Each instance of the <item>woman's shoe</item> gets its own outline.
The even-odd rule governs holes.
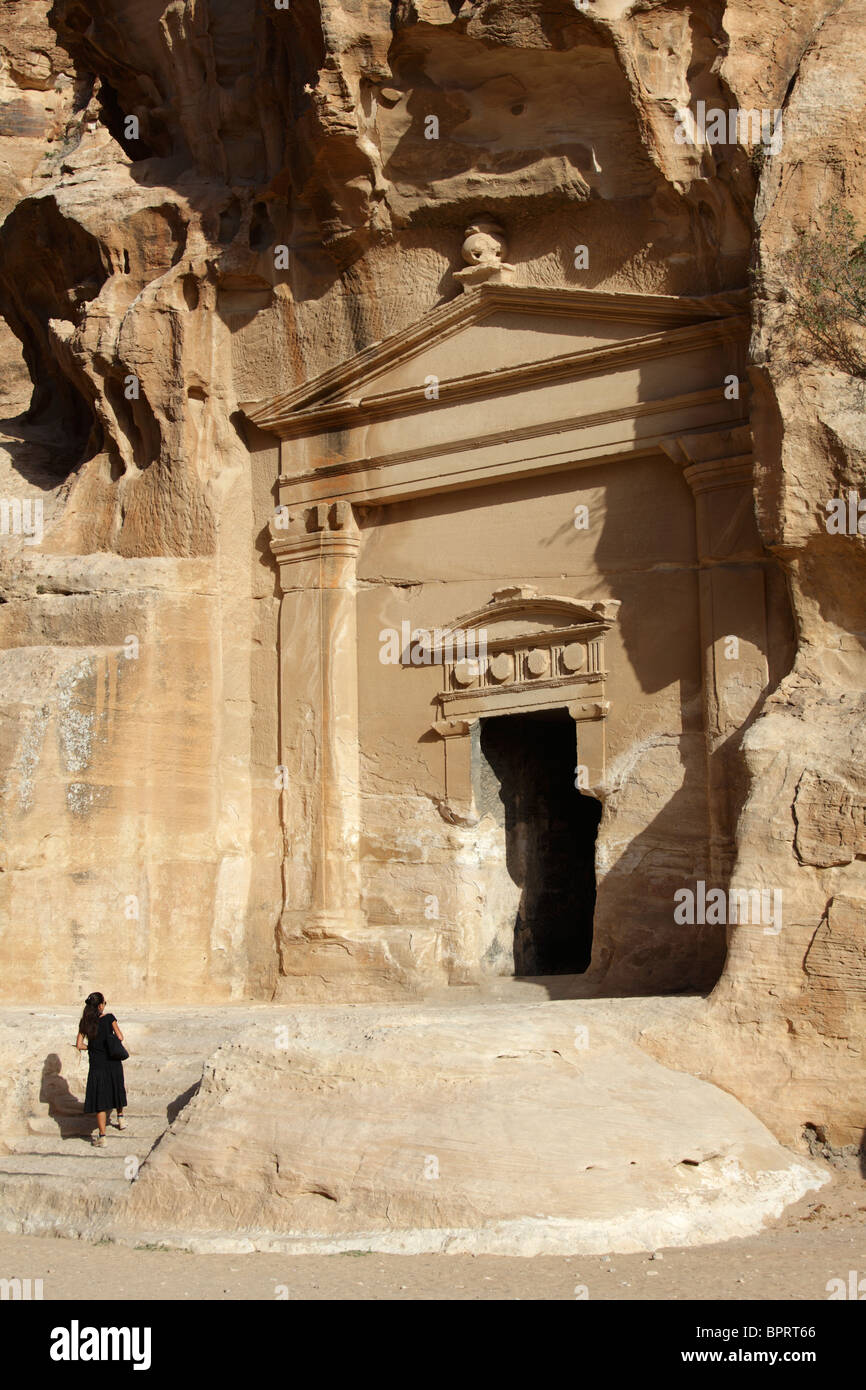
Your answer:
[[[102,1148],[106,1146],[106,1135],[98,1134],[92,1138],[92,1145],[98,1148]]]
[[[127,1129],[127,1123],[125,1119],[121,1116],[119,1116],[116,1122],[116,1128],[121,1131]]]

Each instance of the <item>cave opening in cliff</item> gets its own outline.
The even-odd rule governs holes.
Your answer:
[[[564,708],[481,720],[482,792],[484,803],[504,828],[505,862],[510,880],[521,889],[513,926],[514,976],[582,974],[590,965],[596,892],[595,847],[601,811],[600,803],[575,788],[576,741],[574,721]]]

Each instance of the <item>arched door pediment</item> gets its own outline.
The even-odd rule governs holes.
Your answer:
[[[442,664],[443,678],[439,696],[440,720],[475,718],[574,703],[587,695],[603,701],[605,674],[604,638],[617,619],[619,601],[579,599],[541,594],[529,586],[496,591],[484,607],[465,614],[430,634],[429,651],[432,664]]]

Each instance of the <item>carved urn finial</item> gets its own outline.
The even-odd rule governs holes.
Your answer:
[[[483,283],[503,284],[513,282],[514,266],[505,262],[504,257],[507,251],[507,243],[503,229],[491,219],[480,218],[467,225],[462,251],[463,257],[467,264],[466,269],[455,272],[455,277],[465,291]]]

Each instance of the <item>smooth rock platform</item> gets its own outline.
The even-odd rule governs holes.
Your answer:
[[[132,1058],[126,1065],[130,1130],[110,1137],[107,1152],[92,1151],[81,1142],[90,1124],[73,1113],[84,1083],[71,1048],[57,1071],[34,1057],[30,1043],[64,1039],[76,1022],[67,1012],[4,1010],[0,1030],[8,1076],[2,1119],[6,1153],[0,1160],[0,1220],[5,1229],[198,1250],[328,1252],[352,1249],[407,1253],[586,1254],[704,1244],[753,1233],[800,1196],[828,1181],[828,1169],[785,1148],[734,1097],[692,1076],[663,1067],[637,1045],[642,1026],[701,1011],[701,999],[549,1000],[544,991],[516,984],[492,996],[456,990],[426,1004],[134,1012],[123,1022]]]

